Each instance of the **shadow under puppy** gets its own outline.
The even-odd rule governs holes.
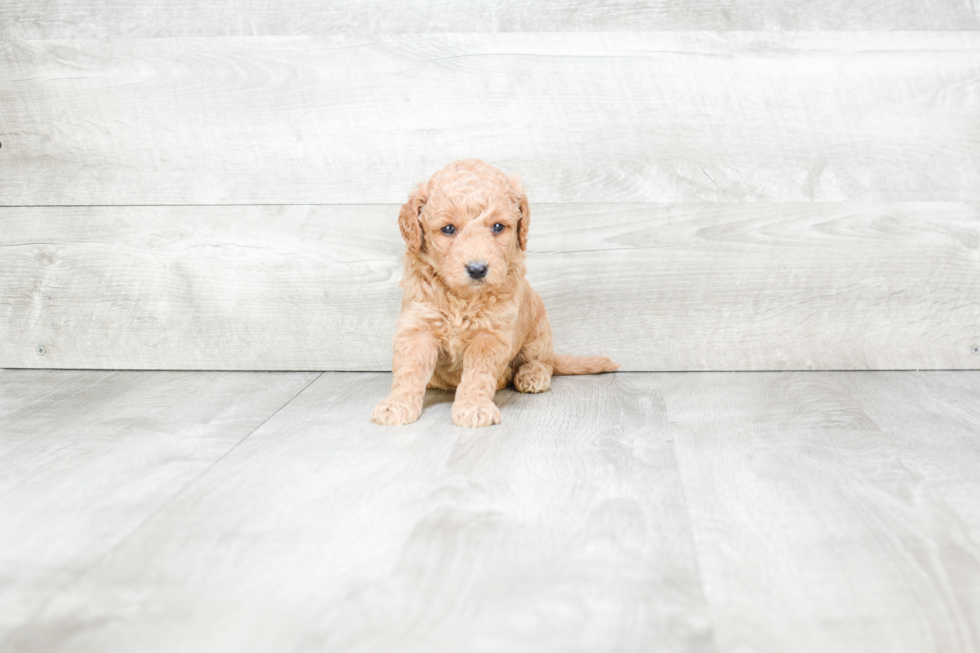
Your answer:
[[[493,402],[494,392],[512,383],[519,392],[538,393],[549,389],[552,375],[588,374],[614,371],[620,366],[604,357],[577,357],[553,354],[551,327],[542,301],[525,279],[525,256],[530,216],[527,198],[520,181],[479,160],[471,159],[454,162],[433,175],[427,184],[420,184],[400,210],[398,225],[407,246],[402,307],[393,342],[393,384],[391,394],[374,408],[371,421],[385,425],[408,424],[420,418],[425,388],[456,389],[451,418],[457,425],[474,427],[500,423],[500,411]]]

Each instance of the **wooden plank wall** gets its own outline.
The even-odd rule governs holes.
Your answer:
[[[171,0],[167,2],[132,2],[128,0],[5,0],[0,39],[49,39],[126,37],[317,35],[340,33],[528,32],[657,31],[692,30],[722,31],[905,30],[980,30],[980,12],[974,0],[807,0],[569,0],[560,3],[547,0],[419,0],[410,3],[376,0],[215,0],[203,4],[195,0]]]
[[[529,275],[548,305],[560,351],[607,354],[631,370],[979,368],[980,324],[980,7],[976,2],[809,2],[577,2],[566,5],[484,0],[473,3],[312,2],[124,3],[113,0],[13,2],[0,7],[0,367],[388,370],[400,272],[397,208],[411,187],[454,158],[477,156],[525,180],[532,206]]]

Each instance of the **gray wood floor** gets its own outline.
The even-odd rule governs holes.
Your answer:
[[[450,394],[431,391],[419,423],[389,430],[369,423],[369,408],[385,394],[391,377],[382,373],[165,372],[0,370],[0,647],[5,653],[75,651],[774,651],[980,651],[980,371],[633,374],[556,379],[551,392],[536,396],[498,392],[504,423],[488,429],[459,429],[450,422]]]

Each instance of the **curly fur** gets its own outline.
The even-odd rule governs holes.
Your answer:
[[[402,308],[393,343],[393,384],[390,396],[378,404],[372,412],[372,421],[389,426],[414,422],[421,414],[425,387],[457,389],[452,409],[453,422],[462,426],[483,426],[499,423],[501,414],[493,401],[494,392],[512,383],[518,391],[534,393],[548,391],[552,375],[610,372],[620,367],[605,357],[576,357],[555,355],[552,349],[552,332],[542,300],[525,280],[525,261],[530,215],[527,198],[520,181],[481,161],[472,159],[455,161],[418,186],[401,209],[397,223],[406,244]],[[467,271],[467,264],[483,263],[488,267],[484,278],[474,279]],[[451,224],[456,232],[448,235],[441,230]],[[497,234],[492,229],[497,224],[504,226]]]

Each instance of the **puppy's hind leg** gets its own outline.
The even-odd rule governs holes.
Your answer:
[[[498,391],[504,389],[509,386],[512,382],[514,375],[514,370],[509,365],[504,371],[498,378],[496,388]]]
[[[525,393],[539,393],[549,390],[553,370],[551,365],[538,360],[530,360],[522,364],[518,369],[513,379],[514,387],[519,391]]]
[[[524,343],[518,356],[520,364],[517,368],[513,381],[515,389],[524,393],[539,393],[549,390],[553,368],[552,362],[553,358],[551,327],[539,298],[539,318],[533,335]]]

